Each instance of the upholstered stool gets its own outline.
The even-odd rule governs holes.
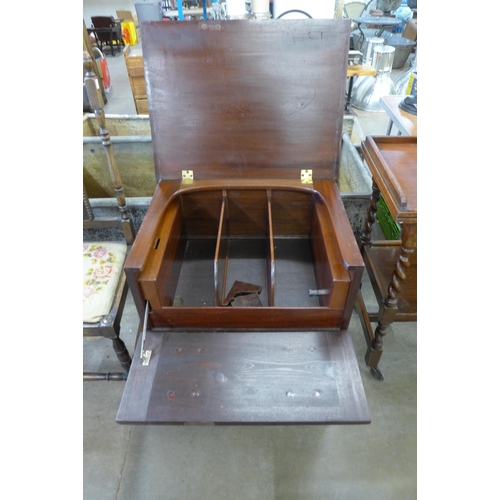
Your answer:
[[[102,242],[84,242],[83,247],[83,323],[96,323],[101,321],[104,316],[109,314],[113,303],[123,267],[128,246],[124,243]]]

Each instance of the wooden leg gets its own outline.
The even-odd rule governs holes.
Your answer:
[[[402,245],[400,255],[388,289],[388,293],[384,300],[384,303],[379,313],[379,321],[372,340],[367,350],[365,357],[366,365],[376,369],[371,372],[377,377],[377,372],[382,373],[377,369],[383,350],[383,339],[387,332],[387,328],[393,323],[398,311],[398,300],[401,290],[401,285],[406,278],[405,269],[409,267],[409,258],[415,249],[409,249]]]
[[[127,380],[128,375],[131,365],[131,358],[123,340],[116,335],[115,338],[111,338],[114,351],[124,371],[115,373],[83,372],[83,381],[110,380],[114,380],[118,381],[123,380]]]
[[[83,374],[83,381],[110,380],[116,380],[114,381],[126,380],[131,366],[131,359],[128,351],[122,339],[117,336],[112,340],[113,348],[121,365],[125,372],[113,373],[107,373],[85,372]]]
[[[83,381],[90,381],[105,380],[109,381],[111,380],[116,381],[120,381],[127,380],[128,372],[112,373],[102,373],[84,372],[83,377]]]
[[[364,300],[360,289],[358,293],[356,301],[355,308],[360,318],[362,328],[368,348],[365,358],[365,363],[370,369],[371,373],[377,380],[381,381],[385,380],[383,374],[377,366],[382,353],[382,351],[378,352],[372,348],[372,344],[375,338],[375,335],[372,328]]]
[[[364,228],[361,235],[361,245],[368,245],[371,243],[372,227],[376,220],[377,204],[380,199],[380,191],[377,186],[375,182],[373,182],[372,187],[372,194],[370,199],[370,203],[368,208],[365,220]]]
[[[118,337],[112,339],[113,348],[121,365],[127,373],[130,369],[131,363],[131,359],[128,351],[122,339]]]
[[[350,104],[352,95],[353,81],[354,81],[352,76],[350,77],[349,78],[348,91],[346,100],[345,109],[346,112],[350,113]]]

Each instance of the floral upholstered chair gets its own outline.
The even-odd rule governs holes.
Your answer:
[[[123,372],[115,374],[101,374],[84,372],[84,380],[111,379],[125,380],[131,363],[131,358],[123,341],[119,336],[121,318],[128,290],[123,268],[124,263],[127,252],[127,243],[98,241],[96,242],[83,242],[83,332],[85,337],[93,337],[100,336],[109,338],[112,342],[114,350],[123,368]]]
[[[120,176],[114,158],[109,134],[105,127],[105,121],[102,98],[96,76],[92,70],[92,60],[88,54],[84,54],[84,65],[86,69],[85,84],[91,105],[98,122],[102,143],[106,150],[113,191],[117,200],[116,215],[107,213],[103,216],[96,217],[84,185],[83,192],[83,227],[89,241],[83,241],[83,337],[105,337],[111,340],[116,354],[124,371],[117,373],[94,373],[84,372],[84,380],[123,380],[127,378],[131,363],[131,357],[120,335],[120,324],[128,289],[123,267],[128,248],[134,241],[135,231],[122,189]],[[105,241],[110,235],[123,241]]]

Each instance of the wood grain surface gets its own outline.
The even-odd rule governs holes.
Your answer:
[[[153,350],[150,366],[141,366],[140,352],[136,351],[117,417],[119,423],[142,423],[171,424],[179,423],[220,424],[327,424],[370,423],[370,418],[350,334],[346,331],[328,332],[322,331],[300,332],[179,332],[147,332],[145,348]]]

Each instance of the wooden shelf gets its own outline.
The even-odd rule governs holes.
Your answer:
[[[363,247],[363,256],[365,260],[366,266],[379,306],[382,307],[400,253],[400,246],[396,244],[389,246],[388,245],[378,246],[375,241],[372,247]],[[417,258],[415,249],[415,255],[410,262],[410,266],[405,271],[406,278],[403,282],[401,288],[401,294],[398,301],[398,312],[394,321],[417,321]],[[371,321],[377,321],[378,316],[378,312],[369,314]]]

